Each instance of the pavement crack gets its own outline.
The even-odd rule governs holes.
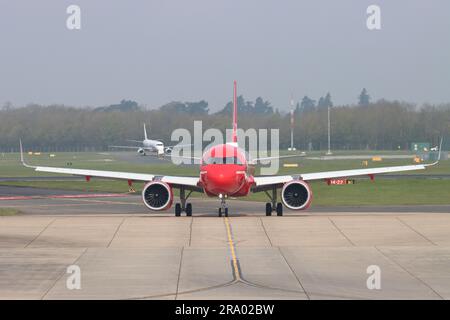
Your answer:
[[[277,247],[279,252],[283,259],[286,264],[296,279],[303,291],[307,297],[308,301],[309,300],[311,299],[309,295],[302,284],[299,278],[295,272],[282,251],[280,247]]]
[[[184,250],[184,245],[181,250],[180,256],[179,271],[178,270],[177,284],[175,296],[175,300],[177,300],[179,292],[179,286],[181,275],[182,265]]]
[[[272,241],[271,240],[266,229],[263,221],[261,217],[259,219],[261,223],[261,225],[266,236],[268,240],[271,247],[273,247]]]
[[[119,225],[118,226],[115,232],[112,237],[107,246],[107,248],[109,248],[112,242],[116,236],[119,230],[124,222],[126,218],[123,218]]]
[[[57,278],[53,284],[54,285],[49,286],[49,287],[41,298],[43,301],[48,294],[56,285],[59,281],[66,273],[66,268],[63,268],[63,270],[59,276]],[[88,248],[85,248],[81,254],[77,257],[71,265],[75,265],[88,250]]]
[[[375,249],[383,256],[389,261],[393,263],[399,267],[412,277],[430,289],[433,293],[437,295],[440,299],[445,300],[445,298],[443,297],[427,283],[417,276],[415,275],[411,272],[405,267],[399,263],[394,259],[390,257],[381,250],[376,246],[375,245]]]
[[[51,224],[53,224],[54,220],[55,222],[57,218],[52,219],[46,226],[45,226],[43,230],[40,231],[38,235],[31,240],[24,248],[26,248],[30,245],[36,240],[48,229]]]
[[[438,245],[429,239],[424,235],[415,229],[399,217],[398,216],[396,217],[398,221],[411,230],[423,238],[427,241],[431,243],[432,245],[436,246]]]
[[[190,231],[189,236],[189,247],[191,247],[192,240],[192,236],[193,224],[194,219],[195,218],[191,217],[190,225],[189,227]]]
[[[140,300],[154,298],[159,298],[164,297],[171,296],[175,295],[176,296],[193,293],[211,290],[225,287],[230,286],[236,283],[236,282],[237,281],[233,280],[228,282],[208,287],[206,287],[195,289],[188,290],[176,293],[170,293],[160,294],[145,296],[128,298],[122,299],[125,300]]]
[[[232,228],[228,217],[225,217],[224,220],[226,228],[228,241],[231,254],[232,258],[231,262],[231,266],[233,278],[232,284],[242,283],[242,284],[253,287],[279,291],[301,293],[306,293],[301,285],[303,292],[294,290],[273,287],[265,285],[258,284],[245,279],[242,273],[242,269],[238,258],[236,253],[235,242],[233,238]]]
[[[329,216],[328,219],[331,223],[345,239],[353,246],[355,246],[355,245],[347,235],[345,235],[345,234],[337,225]]]

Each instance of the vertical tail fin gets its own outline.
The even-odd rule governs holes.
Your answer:
[[[146,125],[144,122],[143,126],[144,124],[144,139],[147,140],[148,140],[147,136]]]
[[[237,143],[237,83],[238,82],[234,81],[234,85],[233,104],[233,126],[232,141],[233,143]]]

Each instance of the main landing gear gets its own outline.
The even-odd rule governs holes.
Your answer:
[[[265,191],[266,195],[268,196],[271,201],[271,202],[266,203],[266,216],[271,216],[272,212],[276,212],[278,217],[283,215],[283,206],[281,202],[277,202],[277,191],[276,187],[273,187],[272,190],[271,195],[269,192]]]
[[[222,217],[223,214],[226,217],[228,217],[228,207],[226,203],[226,200],[227,196],[222,194],[220,194],[219,197],[221,201],[221,205],[218,210],[218,216],[221,217]]]
[[[182,212],[186,212],[186,216],[192,216],[192,204],[190,203],[186,203],[186,201],[189,197],[192,192],[192,191],[189,192],[186,197],[185,189],[184,187],[180,187],[180,203],[176,203],[175,206],[175,216],[180,217]]]

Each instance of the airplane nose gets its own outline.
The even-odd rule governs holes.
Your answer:
[[[236,172],[232,171],[224,171],[208,170],[206,174],[206,180],[209,187],[210,191],[217,194],[221,193],[230,195],[236,192],[240,187],[242,183],[241,177],[236,175]]]
[[[223,172],[217,172],[213,170],[208,170],[207,175],[208,181],[212,182],[216,184],[223,184],[229,182],[232,180],[232,176],[229,173],[227,174]]]

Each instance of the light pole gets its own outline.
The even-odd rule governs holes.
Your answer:
[[[291,139],[290,148],[287,149],[290,151],[295,151],[296,149],[294,146],[294,109],[294,101],[292,97],[291,98],[291,103],[290,101],[291,106],[290,119],[290,129]]]
[[[328,107],[328,150],[326,154],[329,155],[331,155],[332,154],[331,149],[331,138],[330,121],[330,111],[331,107],[329,105]]]

